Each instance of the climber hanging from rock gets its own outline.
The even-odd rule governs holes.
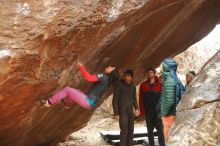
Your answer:
[[[86,69],[81,62],[78,62],[77,65],[83,76],[87,81],[93,83],[92,87],[90,89],[87,94],[85,94],[79,90],[74,88],[68,87],[66,87],[58,92],[47,100],[42,100],[41,102],[45,105],[43,106],[49,107],[63,100],[65,107],[69,108],[72,104],[72,103],[76,103],[82,107],[88,109],[90,109],[95,106],[98,101],[103,95],[106,90],[112,85],[119,80],[120,76],[119,72],[115,67],[111,66],[106,67],[104,73],[100,73],[91,75]]]

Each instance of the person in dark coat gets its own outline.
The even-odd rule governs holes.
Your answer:
[[[133,77],[134,75],[132,70],[127,70],[124,74],[123,79],[118,82],[115,90],[113,95],[113,99],[112,103],[113,105],[114,115],[116,119],[119,119],[120,133],[120,146],[131,146],[133,142],[134,122],[134,115],[133,108],[135,108],[135,114],[138,115],[139,113],[137,101],[136,96],[136,88],[134,84],[133,83]]]
[[[146,121],[148,133],[149,145],[151,146],[155,146],[154,139],[154,134],[153,132],[155,127],[156,129],[158,134],[158,138],[160,146],[165,146],[165,144],[163,132],[163,127],[160,110],[160,100],[162,89],[162,84],[159,79],[155,74],[156,73],[155,69],[151,68],[150,67],[147,71],[147,80],[142,83],[141,82],[139,93],[139,99],[140,109],[141,115],[146,117]]]

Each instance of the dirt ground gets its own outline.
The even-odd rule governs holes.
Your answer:
[[[118,121],[114,119],[109,115],[105,114],[100,111],[97,111],[93,116],[87,126],[79,131],[76,132],[72,134],[67,138],[65,142],[60,143],[58,146],[111,146],[103,140],[99,132],[103,130],[119,130],[119,126]],[[144,121],[136,121],[135,123],[135,127],[141,127],[145,126]]]

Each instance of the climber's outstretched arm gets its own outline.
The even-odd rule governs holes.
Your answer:
[[[97,75],[93,74],[92,76],[81,63],[77,63],[78,66],[81,72],[85,79],[89,82],[97,82],[98,80],[98,79]]]

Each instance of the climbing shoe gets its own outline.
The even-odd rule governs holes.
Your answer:
[[[50,107],[51,105],[48,100],[46,100],[42,99],[41,102],[45,107]]]

